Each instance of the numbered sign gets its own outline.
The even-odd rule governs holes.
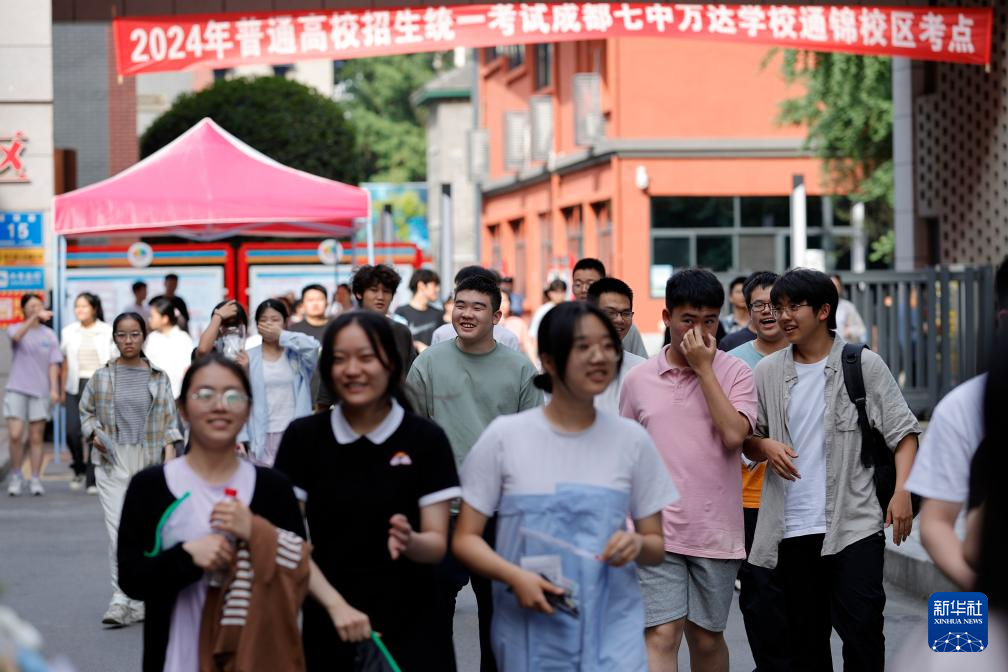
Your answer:
[[[41,247],[43,243],[43,214],[39,212],[0,212],[0,248],[25,247]]]

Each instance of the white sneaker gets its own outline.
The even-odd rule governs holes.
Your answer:
[[[85,475],[74,475],[69,482],[69,489],[72,491],[79,491],[84,489],[85,483]]]
[[[9,496],[20,496],[22,492],[22,479],[18,477],[12,477],[10,480],[7,491]]]
[[[86,488],[86,494],[91,495],[98,495],[99,493],[98,489],[96,485],[93,485]]]
[[[29,485],[29,491],[32,496],[41,496],[45,494],[45,491],[42,485],[40,480],[37,478],[32,478]]]
[[[141,623],[145,620],[145,605],[142,603],[130,605],[127,620],[128,624]]]
[[[102,624],[115,627],[122,627],[129,624],[129,606],[122,604],[114,603],[109,606],[102,619]]]

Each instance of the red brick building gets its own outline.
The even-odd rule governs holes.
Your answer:
[[[547,276],[567,274],[573,261],[582,256],[600,257],[611,274],[628,282],[635,291],[635,306],[641,330],[654,331],[660,311],[665,280],[673,269],[698,264],[724,274],[764,269],[782,270],[789,265],[789,195],[794,175],[803,175],[808,191],[809,248],[820,247],[824,215],[820,162],[803,149],[804,129],[776,125],[779,102],[801,92],[784,84],[777,60],[765,65],[766,47],[638,38],[485,49],[481,58],[480,116],[489,138],[489,174],[483,188],[481,251],[483,261],[515,276],[517,290],[527,295],[527,308],[538,306]],[[574,94],[579,73],[597,74],[602,129],[590,144],[577,144]],[[552,133],[541,131],[551,123]]]

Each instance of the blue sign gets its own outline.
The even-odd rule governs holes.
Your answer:
[[[988,644],[988,600],[982,592],[939,592],[929,595],[928,639],[930,648],[936,652],[966,653],[984,651]]]
[[[43,243],[43,212],[0,212],[0,248],[23,247],[41,247]]]
[[[44,269],[40,267],[7,267],[5,268],[0,268],[0,290],[11,291],[20,291],[45,290],[44,277]]]

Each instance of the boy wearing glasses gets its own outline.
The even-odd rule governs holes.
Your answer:
[[[905,486],[916,450],[919,427],[887,365],[871,350],[863,351],[862,364],[869,419],[896,455],[896,491],[884,513],[876,500],[872,470],[861,465],[861,439],[856,410],[845,389],[842,365],[843,340],[835,334],[838,291],[826,274],[808,269],[795,269],[781,276],[770,291],[771,310],[790,346],[764,358],[755,369],[760,408],[752,440],[746,442],[745,454],[752,460],[768,462],[750,564],[774,570],[782,589],[786,622],[777,631],[788,657],[781,669],[831,669],[830,631],[835,628],[844,643],[843,654],[845,669],[883,670],[885,659],[883,620],[885,597],[883,582],[884,527],[893,526],[893,541],[899,545],[910,533],[912,521],[911,497]]]
[[[622,342],[633,325],[633,292],[627,284],[617,278],[605,277],[592,283],[587,290],[586,298],[587,302],[596,306],[604,312],[612,323]],[[623,361],[618,375],[609,385],[603,393],[596,396],[594,402],[595,408],[618,414],[620,393],[627,376],[632,369],[645,362],[645,358],[627,350],[624,342]]]
[[[656,356],[629,372],[620,397],[620,414],[641,423],[651,435],[682,498],[662,511],[666,555],[662,565],[638,569],[646,611],[646,640],[650,670],[677,670],[678,649],[685,632],[693,670],[714,672],[728,669],[729,653],[724,636],[736,576],[745,552],[741,498],[740,451],[755,422],[757,401],[752,372],[744,362],[717,349],[715,338],[725,291],[713,272],[688,268],[673,275],[666,284],[664,322],[671,332],[671,342]]]

